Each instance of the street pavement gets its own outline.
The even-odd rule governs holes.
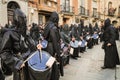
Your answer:
[[[120,68],[114,69],[106,69],[102,70],[101,67],[102,65],[103,67],[104,56],[104,52],[101,48],[101,43],[100,45],[96,45],[93,49],[88,49],[86,53],[82,54],[81,55],[82,58],[81,58],[77,60],[72,60],[71,58],[70,64],[66,66],[65,67],[65,75],[63,78],[62,76],[60,80],[120,80]],[[120,53],[120,42],[117,42],[118,49],[119,51],[119,55]]]
[[[65,66],[64,68],[65,76],[61,77],[60,80],[120,80],[120,68],[118,67],[115,69],[106,69],[102,70],[101,67],[102,65],[103,67],[104,56],[104,52],[101,48],[101,44],[94,46],[94,48],[92,49],[87,49],[87,52],[86,52],[82,54],[80,52],[81,58],[77,59],[79,60],[75,60],[71,59],[70,62],[70,64]],[[117,44],[119,53],[120,56],[120,42],[118,40]],[[7,76],[6,80],[12,80],[12,76]]]

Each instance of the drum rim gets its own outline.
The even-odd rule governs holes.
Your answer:
[[[29,66],[29,68],[30,68],[35,71],[36,71],[40,72],[38,71],[43,72],[47,70],[52,69],[50,68],[49,67],[43,70],[36,69],[32,67]],[[29,65],[29,64],[28,63],[28,65]]]
[[[52,69],[48,67],[47,68],[43,70],[35,69],[34,67],[30,67],[29,61],[27,61],[28,65],[28,67],[35,71],[39,71],[37,72],[42,71],[43,72],[47,70]],[[42,50],[42,52],[46,52],[50,57],[51,55],[46,51]],[[36,51],[35,50],[35,52],[36,52]]]

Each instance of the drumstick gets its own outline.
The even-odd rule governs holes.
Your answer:
[[[23,63],[25,63],[35,55],[37,53],[34,53],[28,57]]]
[[[40,62],[41,64],[42,58],[42,51],[41,50],[42,49],[38,50],[39,52]]]
[[[41,49],[38,49],[39,53],[40,61],[41,64],[42,58],[42,53]],[[39,45],[41,43],[39,40]]]

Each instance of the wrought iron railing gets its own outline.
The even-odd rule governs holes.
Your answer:
[[[72,13],[74,13],[74,7],[73,6],[69,6],[61,5],[61,12]]]
[[[90,16],[89,15],[89,10],[85,9],[85,7],[81,6],[80,7],[79,11],[80,15]]]
[[[92,16],[96,18],[100,18],[100,13],[98,12],[93,12],[93,15]]]

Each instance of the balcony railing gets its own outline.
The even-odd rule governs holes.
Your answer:
[[[61,5],[61,12],[70,13],[74,13],[74,7],[70,6],[67,6]]]
[[[98,12],[95,13],[94,11],[92,17],[96,18],[100,18],[100,13]]]
[[[80,5],[80,10],[79,11],[80,15],[89,16],[89,10],[85,9],[85,7],[81,6]]]

